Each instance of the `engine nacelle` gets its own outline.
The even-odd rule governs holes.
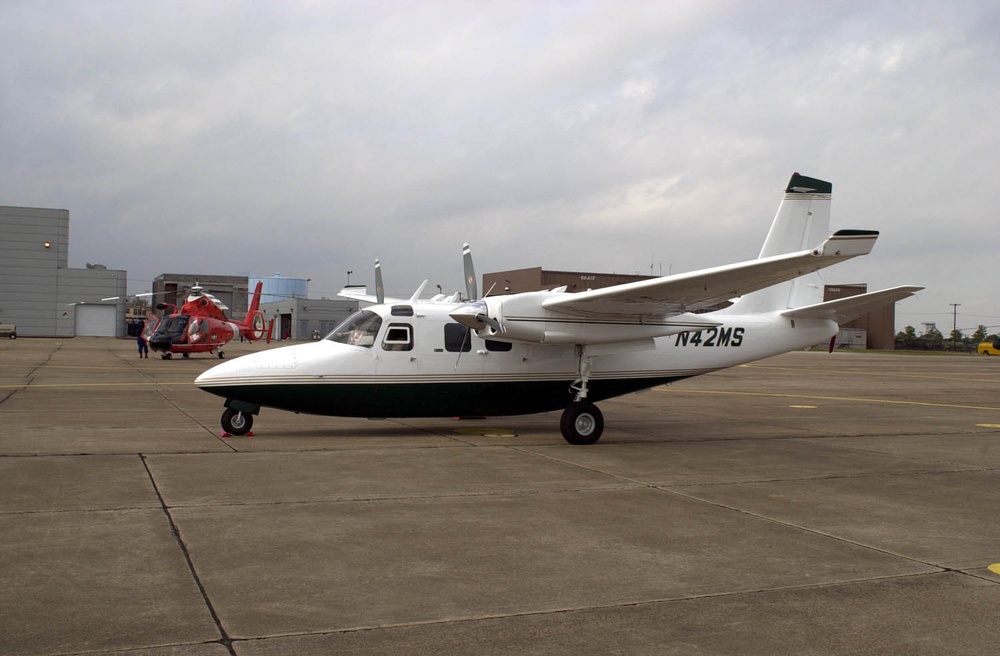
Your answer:
[[[528,292],[519,294],[490,298],[462,305],[449,315],[456,321],[476,331],[479,337],[498,341],[569,345],[602,344],[645,340],[720,325],[716,322],[693,314],[684,314],[662,319],[615,316],[579,316],[553,312],[544,308],[541,302],[559,292]]]

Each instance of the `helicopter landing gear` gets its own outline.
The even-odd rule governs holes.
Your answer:
[[[224,351],[220,350],[219,349],[218,354],[219,359],[224,359],[225,356]]]
[[[221,423],[223,430],[231,435],[240,436],[246,435],[252,427],[253,423],[253,415],[248,412],[239,411],[232,408],[226,408],[222,414]]]
[[[171,352],[161,353],[161,359],[168,360],[172,359],[172,354]]]
[[[560,422],[560,429],[565,440],[569,443],[575,445],[588,445],[596,443],[600,439],[604,426],[604,420],[602,412],[594,404],[586,402],[574,402],[564,410]]]

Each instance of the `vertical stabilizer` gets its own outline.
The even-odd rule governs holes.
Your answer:
[[[759,255],[762,258],[815,248],[829,236],[830,212],[832,193],[832,183],[794,173],[790,180]],[[763,312],[783,310],[821,302],[823,293],[822,284],[818,274],[814,273],[749,294],[741,298],[735,306],[741,312]]]

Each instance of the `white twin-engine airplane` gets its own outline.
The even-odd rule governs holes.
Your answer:
[[[605,420],[595,402],[829,341],[842,323],[911,295],[923,287],[903,286],[823,303],[818,270],[870,252],[879,233],[867,230],[840,230],[829,235],[831,183],[793,174],[757,260],[574,293],[562,289],[479,298],[468,244],[464,250],[468,303],[456,295],[420,299],[426,280],[409,300],[385,300],[380,267],[376,261],[376,294],[373,298],[345,290],[341,295],[376,303],[355,313],[321,341],[258,352],[217,365],[196,378],[197,387],[226,399],[221,427],[230,434],[245,435],[262,406],[321,415],[380,418],[516,415],[564,409],[559,427],[570,444],[593,444],[600,438]],[[704,311],[736,297],[735,304],[720,310]]]

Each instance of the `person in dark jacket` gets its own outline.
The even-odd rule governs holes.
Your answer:
[[[143,335],[140,333],[137,337],[137,342],[139,357],[140,359],[144,357],[148,359],[148,345]]]

